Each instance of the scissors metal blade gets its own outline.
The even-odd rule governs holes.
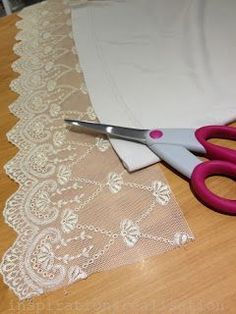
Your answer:
[[[146,134],[147,134],[149,130],[145,129],[137,129],[133,128],[121,127],[113,125],[102,124],[98,123],[93,123],[84,121],[76,120],[65,119],[64,121],[68,124],[72,126],[83,128],[90,130],[92,130],[96,132],[118,138],[137,142],[144,144],[146,143]]]

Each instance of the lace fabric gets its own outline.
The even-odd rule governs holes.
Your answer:
[[[20,95],[10,107],[10,111],[20,120],[7,135],[9,141],[18,146],[19,152],[5,167],[7,174],[19,184],[19,190],[8,199],[4,212],[5,221],[17,232],[18,236],[15,242],[4,255],[0,267],[4,281],[20,299],[25,299],[88,277],[92,273],[136,262],[182,245],[194,238],[179,208],[169,187],[158,166],[153,166],[130,175],[124,168],[105,137],[98,135],[73,132],[65,126],[63,118],[75,118],[96,121],[96,116],[91,105],[72,38],[70,12],[68,1],[49,0],[22,10],[19,15],[22,19],[16,25],[20,30],[15,38],[20,41],[14,45],[14,51],[20,58],[12,64],[12,68],[21,75],[11,83],[11,89]]]

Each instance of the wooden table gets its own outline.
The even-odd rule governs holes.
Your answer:
[[[63,313],[124,313],[215,313],[219,312],[228,313],[236,313],[236,217],[225,216],[212,211],[201,204],[193,197],[188,183],[168,169],[163,164],[162,168],[171,186],[189,224],[197,239],[183,248],[173,250],[162,255],[145,260],[138,264],[123,267],[110,271],[92,275],[86,280],[44,295],[29,301],[20,302],[0,278],[0,313]],[[18,19],[14,14],[12,16],[0,19],[0,110],[1,150],[0,157],[1,169],[0,192],[0,207],[2,211],[6,200],[17,188],[17,184],[9,179],[2,167],[17,151],[16,147],[7,142],[5,134],[17,121],[15,117],[8,112],[8,105],[16,99],[17,95],[10,91],[8,86],[12,79],[18,75],[11,70],[11,63],[17,58],[12,51],[16,32],[15,23]],[[208,180],[210,188],[223,196],[235,199],[236,193],[235,181],[217,177]],[[15,232],[5,223],[1,213],[0,218],[0,258],[16,238]],[[227,145],[236,149],[235,143],[229,142]]]

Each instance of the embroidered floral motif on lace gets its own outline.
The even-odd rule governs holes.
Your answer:
[[[96,117],[90,102],[71,34],[71,22],[68,1],[49,0],[22,10],[19,15],[22,19],[16,24],[19,31],[16,37],[19,41],[14,47],[14,51],[20,58],[12,64],[12,68],[21,75],[11,83],[11,89],[20,95],[10,107],[11,112],[18,117],[19,121],[7,135],[9,140],[19,148],[17,155],[6,164],[5,169],[9,176],[19,183],[19,190],[7,201],[4,213],[5,221],[18,232],[18,239],[8,250],[3,257],[0,268],[5,282],[21,299],[29,298],[49,290],[84,279],[92,273],[135,262],[142,258],[148,257],[182,245],[191,240],[193,236],[176,203],[169,187],[157,166],[150,167],[133,174],[127,173],[112,149],[108,140],[101,136],[69,131],[62,120],[66,117],[95,121]]]

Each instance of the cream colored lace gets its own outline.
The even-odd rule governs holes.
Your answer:
[[[1,265],[1,270],[5,283],[22,299],[28,298],[84,278],[95,272],[107,270],[124,264],[133,263],[181,245],[192,239],[192,235],[159,168],[155,166],[130,174],[125,170],[106,138],[99,135],[78,133],[70,131],[63,122],[64,117],[96,121],[96,116],[91,106],[72,39],[70,12],[67,2],[51,0],[24,9],[19,15],[22,19],[16,24],[20,30],[15,38],[20,41],[14,46],[15,53],[20,57],[11,67],[21,75],[11,83],[11,89],[20,95],[10,107],[11,112],[18,117],[19,121],[7,135],[9,140],[19,148],[17,155],[6,164],[5,169],[10,177],[19,183],[19,190],[8,199],[4,212],[5,221],[17,232],[18,236],[15,242],[4,255]]]

